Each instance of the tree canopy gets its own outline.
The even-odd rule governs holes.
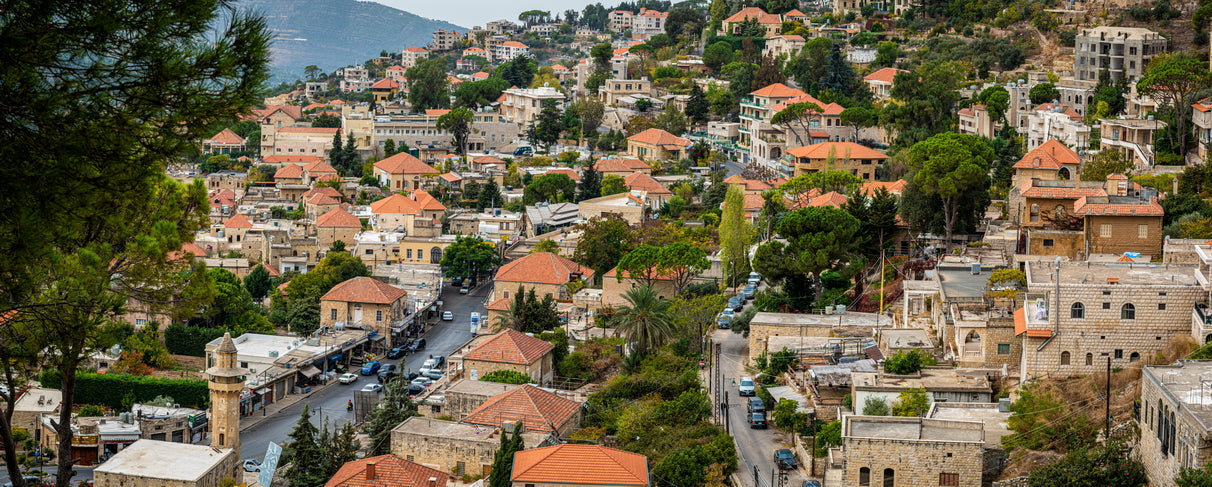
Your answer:
[[[467,277],[473,277],[500,264],[500,257],[497,253],[493,244],[477,236],[465,236],[459,235],[454,242],[446,248],[442,257],[441,266],[448,269],[448,272],[456,276]]]
[[[969,134],[942,133],[916,144],[908,151],[909,156],[908,165],[913,172],[911,184],[924,195],[938,197],[946,240],[946,246],[949,251],[952,232],[958,220],[962,199],[972,191],[986,192],[988,185],[989,161],[994,160],[996,156],[983,138]]]
[[[793,309],[808,309],[815,295],[820,296],[820,276],[824,271],[842,268],[847,264],[848,257],[858,249],[856,237],[860,228],[860,222],[844,210],[830,207],[807,207],[785,213],[777,226],[778,232],[786,242],[773,240],[758,247],[754,257],[754,267],[767,281],[781,284],[784,292],[788,298],[786,305]]]

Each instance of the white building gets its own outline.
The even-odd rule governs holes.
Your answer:
[[[505,119],[524,126],[534,120],[541,110],[543,101],[549,99],[556,100],[561,107],[565,96],[553,87],[546,86],[537,88],[512,88],[504,92],[505,99],[500,106],[501,114]]]
[[[520,55],[529,55],[529,49],[526,45],[516,41],[505,41],[495,48],[494,53],[494,59],[502,62],[514,59],[515,58]]]
[[[419,61],[428,57],[429,51],[422,47],[413,46],[404,49],[401,54],[402,54],[401,66],[407,69],[415,66]]]
[[[1090,128],[1083,123],[1081,115],[1070,107],[1063,104],[1045,103],[1028,112],[1023,120],[1024,127],[1020,127],[1020,132],[1026,136],[1028,151],[1037,148],[1049,139],[1054,139],[1075,150],[1082,150],[1088,148],[1090,144]]]

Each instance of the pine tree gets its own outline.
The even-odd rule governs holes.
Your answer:
[[[706,122],[709,109],[709,103],[706,98],[705,94],[696,82],[692,87],[690,95],[686,105],[685,114],[694,124],[700,124]]]
[[[578,202],[598,197],[600,196],[600,184],[601,180],[600,173],[595,170],[591,161],[586,167],[582,173],[582,178],[580,190],[577,196]]]
[[[311,422],[311,416],[309,405],[305,405],[295,428],[288,436],[293,440],[289,443],[290,453],[290,466],[283,475],[294,487],[310,487],[323,485],[329,479],[324,470],[324,462],[326,454],[317,438],[320,432]]]
[[[370,445],[368,456],[374,456],[390,453],[390,431],[409,418],[417,414],[417,406],[407,395],[407,383],[403,381],[389,381],[385,386],[385,393],[378,405],[368,416],[366,421],[369,434]]]
[[[524,441],[521,434],[524,429],[523,423],[518,422],[512,436],[502,430],[501,439],[501,446],[494,455],[494,460],[488,481],[488,487],[512,487],[511,478],[514,453],[525,449]]]
[[[358,163],[358,157],[356,143],[352,133],[348,133],[343,149],[342,154],[340,173],[346,176],[359,176],[361,175],[354,172],[360,173],[361,169]]]
[[[346,463],[357,459],[357,452],[359,447],[356,429],[351,421],[335,428],[328,442],[321,443],[327,447],[328,454],[325,459],[325,470],[330,478]]]
[[[396,150],[395,141],[392,139],[387,139],[384,143],[383,149],[384,151],[384,158],[389,157],[395,154]]]
[[[244,286],[253,299],[260,300],[266,296],[271,286],[269,273],[263,265],[257,265],[243,280]]]
[[[503,199],[495,180],[490,179],[481,186],[478,193],[476,206],[478,210],[482,211],[486,208],[503,207]]]

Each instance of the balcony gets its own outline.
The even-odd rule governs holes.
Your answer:
[[[1193,306],[1192,317],[1192,322],[1191,335],[1200,343],[1205,343],[1212,339],[1212,316],[1206,304],[1201,303],[1197,303]]]

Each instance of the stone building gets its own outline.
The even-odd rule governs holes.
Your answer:
[[[374,327],[380,334],[390,337],[396,323],[403,319],[407,312],[406,291],[370,277],[359,277],[342,282],[335,286],[320,299],[320,326],[332,326],[339,322],[354,324],[363,323]],[[389,339],[387,346],[395,346]]]
[[[1204,276],[1198,265],[1182,264],[1096,263],[1097,262],[1035,262],[1026,264],[1027,289],[1024,306],[1014,312],[1016,335],[1022,337],[1022,362],[1020,366],[1024,380],[1040,376],[1066,377],[1104,371],[1106,358],[1111,358],[1113,367],[1128,368],[1140,360],[1162,350],[1173,338],[1190,336],[1192,332],[1192,311],[1197,303],[1206,303],[1208,292],[1197,279]]]
[[[994,368],[1003,366],[1016,369],[1020,366],[1022,351],[1022,341],[1016,337],[1012,314],[1001,308],[992,307],[982,303],[965,305],[953,304],[949,307],[948,323],[953,323],[954,330],[948,336],[946,348],[953,350],[960,367]]]
[[[1212,460],[1212,401],[1208,389],[1212,384],[1212,360],[1181,361],[1171,365],[1142,367],[1140,413],[1136,420],[1140,430],[1140,444],[1137,452],[1152,486],[1159,487],[1173,487],[1180,470],[1184,468],[1199,469]]]
[[[896,417],[846,416],[843,418],[842,447],[844,459],[841,485],[865,486],[930,485],[961,487],[981,487],[997,473],[993,467],[1002,451],[985,447],[984,423],[978,422]]]
[[[552,253],[540,252],[525,256],[502,266],[497,270],[490,302],[502,299],[510,299],[521,288],[528,292],[532,288],[539,299],[549,295],[555,299],[562,299],[568,295],[566,284],[577,279],[593,279],[593,270],[582,266],[568,259]]]
[[[530,385],[523,386],[494,396],[462,419],[463,423],[492,427],[508,427],[512,424],[520,424],[525,432],[553,433],[560,437],[566,437],[578,428],[582,412],[582,404],[549,391]]]
[[[238,450],[214,448],[210,446],[185,444],[147,440],[141,440],[132,444],[93,470],[94,485],[98,487],[218,487],[224,479],[237,480],[241,461]]]
[[[905,389],[924,389],[931,404],[942,402],[986,403],[993,401],[993,391],[991,381],[982,373],[966,373],[950,367],[927,367],[915,373],[906,375],[891,374],[883,371],[869,372],[853,371],[851,378],[851,390],[852,402],[856,408],[861,408],[869,398],[879,399],[891,406]]]
[[[494,396],[520,387],[520,385],[508,384],[462,379],[449,386],[444,392],[439,411],[434,412],[435,415],[450,416],[454,421],[458,421],[482,405]]]
[[[791,161],[783,166],[789,166],[792,172],[787,175],[792,177],[814,172],[833,170],[843,170],[861,178],[864,182],[875,181],[875,169],[889,156],[873,149],[851,142],[827,142],[789,149],[785,161]]]
[[[781,349],[770,345],[772,337],[827,337],[834,336],[834,331],[849,326],[873,327],[882,324],[886,326],[890,324],[888,319],[872,313],[848,313],[835,315],[797,314],[791,313],[758,312],[751,321],[748,340],[749,357],[751,361],[765,352],[775,353]]]
[[[392,453],[409,461],[431,468],[450,473],[458,472],[487,477],[491,470],[495,453],[500,448],[502,428],[477,425],[413,416],[392,430],[390,440]],[[548,434],[528,430],[521,435],[526,449],[539,447],[555,442]]]
[[[523,487],[539,485],[546,487],[645,487],[651,484],[647,458],[643,455],[597,445],[577,444],[563,444],[534,449],[529,449],[515,453],[511,475],[512,487]]]
[[[475,346],[463,356],[463,370],[467,371],[469,379],[474,381],[491,372],[502,370],[510,370],[522,373],[529,377],[532,383],[544,385],[549,383],[554,379],[555,373],[552,356],[553,345],[549,342],[524,334],[513,329],[506,329]]]
[[[353,248],[355,239],[362,227],[359,219],[342,208],[338,207],[323,214],[316,218],[317,240],[320,247],[329,248],[336,241],[343,241],[347,248]]]

